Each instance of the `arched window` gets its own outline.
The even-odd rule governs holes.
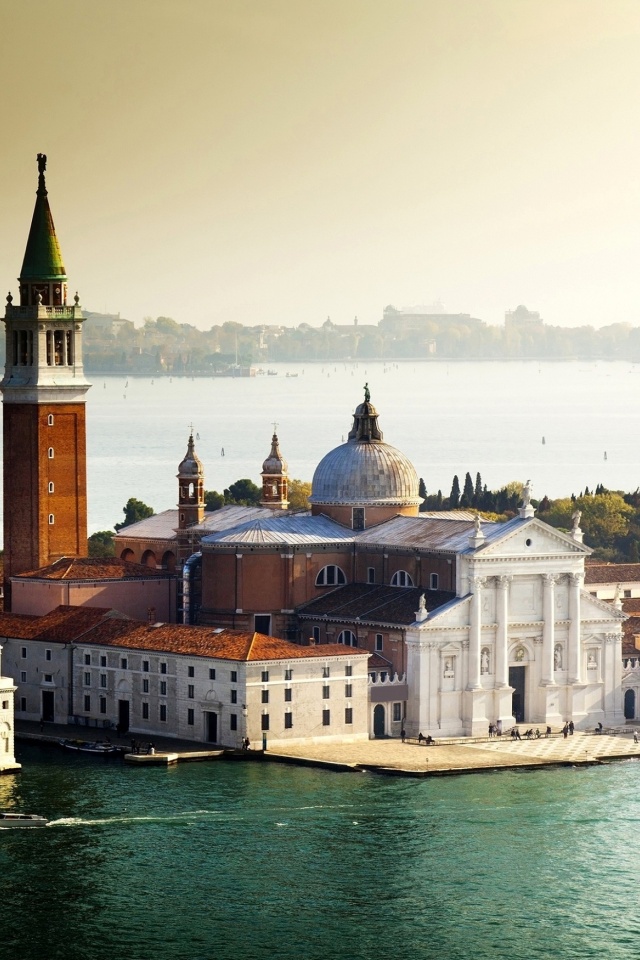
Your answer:
[[[391,580],[391,586],[398,587],[414,587],[413,581],[409,573],[403,570],[398,570],[393,576]]]
[[[430,590],[437,590],[439,585],[439,577],[437,573],[430,573]]]
[[[346,577],[342,569],[336,565],[331,564],[324,567],[320,570],[316,578],[316,586],[323,586],[346,585]]]
[[[48,426],[53,426],[54,424],[54,418],[53,414],[49,414],[48,417]]]
[[[50,526],[54,524],[54,514],[49,514],[48,521]]]
[[[358,646],[357,636],[352,631],[348,630],[343,630],[338,637],[338,643],[354,647]]]
[[[55,493],[54,492],[54,484],[51,480],[48,484],[48,490],[49,494]]]
[[[50,447],[48,450],[48,457],[49,459],[53,459],[54,457],[54,451],[53,447]]]

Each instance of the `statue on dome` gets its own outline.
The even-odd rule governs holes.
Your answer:
[[[572,526],[572,530],[575,531],[579,530],[580,527],[581,511],[576,509],[572,515],[572,520],[573,524]]]
[[[38,170],[39,174],[43,174],[46,171],[47,155],[40,153],[37,154]]]
[[[532,485],[530,480],[527,481],[523,488],[522,494],[523,502],[523,506],[527,507],[531,504],[532,492]]]
[[[370,391],[368,385],[368,383],[365,383],[364,390],[364,394],[365,402],[368,403],[370,402]]]

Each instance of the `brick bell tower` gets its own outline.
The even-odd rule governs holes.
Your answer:
[[[67,277],[49,205],[45,181],[46,155],[38,154],[38,186],[35,206],[20,277],[20,306],[15,305],[9,293],[5,312],[6,348],[5,374],[0,386],[3,395],[4,517],[4,554],[5,610],[11,610],[10,577],[48,565],[63,556],[87,556],[86,441],[85,395],[91,384],[85,379],[82,361],[82,327],[84,320],[77,293],[73,305],[67,305]]]

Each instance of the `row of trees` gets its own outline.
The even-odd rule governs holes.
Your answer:
[[[412,359],[429,357],[481,359],[530,358],[640,359],[640,327],[618,322],[598,329],[591,327],[567,328],[551,326],[541,323],[530,326],[491,326],[481,321],[454,316],[426,317],[418,329],[408,327],[389,330],[382,325],[337,325],[328,320],[318,327],[303,322],[296,328],[261,325],[250,327],[230,321],[203,331],[187,323],[179,323],[168,317],[146,318],[142,328],[121,319],[114,323],[101,320],[100,315],[93,315],[84,327],[84,361],[88,372],[193,375],[207,375],[223,372],[234,365],[267,364],[271,361],[317,361],[357,359]]]
[[[532,502],[540,519],[552,526],[567,532],[572,528],[572,517],[577,509],[581,512],[580,526],[583,531],[585,544],[592,548],[596,559],[614,562],[640,562],[640,490],[630,493],[608,490],[601,484],[592,493],[587,487],[577,495],[553,500],[545,495],[541,500]],[[508,519],[516,515],[522,499],[523,484],[515,481],[496,491],[490,491],[482,482],[480,472],[476,473],[475,482],[468,471],[461,489],[458,475],[454,476],[449,496],[445,498],[440,490],[434,496],[427,493],[423,480],[420,481],[420,492],[424,499],[421,511],[475,509],[488,519]]]

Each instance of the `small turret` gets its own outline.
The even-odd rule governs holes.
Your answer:
[[[178,506],[179,510],[179,529],[183,529],[203,521],[205,509],[204,494],[204,467],[195,452],[193,429],[191,428],[187,451],[178,468],[179,494]]]
[[[272,438],[270,452],[262,467],[262,495],[261,506],[277,510],[283,510],[288,508],[288,465],[280,451],[278,437],[276,431],[278,425],[274,423],[274,432]]]

